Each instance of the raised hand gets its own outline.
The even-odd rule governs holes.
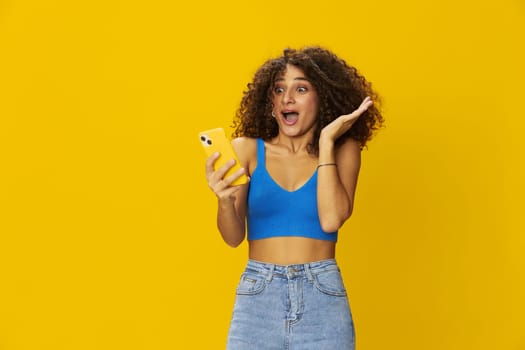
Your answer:
[[[350,129],[354,123],[369,107],[373,105],[373,102],[371,98],[367,96],[356,110],[349,114],[343,115],[340,116],[322,129],[321,134],[321,138],[327,138],[332,141],[336,140]]]

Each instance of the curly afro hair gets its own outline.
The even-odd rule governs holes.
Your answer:
[[[375,103],[365,111],[352,126],[350,130],[343,135],[335,142],[340,145],[346,138],[351,138],[359,142],[361,149],[365,147],[374,134],[383,124],[384,120],[379,110],[380,98],[372,89],[371,85],[357,70],[331,52],[320,47],[307,47],[300,50],[285,49],[282,56],[266,61],[256,72],[252,82],[247,85],[248,90],[244,94],[233,124],[234,130],[233,137],[239,137],[244,136],[269,140],[277,136],[279,131],[277,123],[271,115],[272,109],[271,100],[274,83],[276,78],[285,71],[287,64],[300,68],[314,87],[319,97],[319,114],[312,141],[307,150],[311,153],[317,155],[319,148],[319,138],[322,128],[341,115],[348,114],[357,109],[366,96],[370,96]]]

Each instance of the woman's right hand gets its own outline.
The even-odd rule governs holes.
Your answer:
[[[224,179],[224,177],[228,170],[234,166],[236,160],[232,159],[216,170],[214,170],[214,165],[221,153],[217,152],[207,158],[206,165],[206,176],[209,188],[212,190],[220,201],[228,200],[231,201],[235,200],[234,194],[239,190],[241,186],[231,186],[232,183],[245,173],[244,167]]]

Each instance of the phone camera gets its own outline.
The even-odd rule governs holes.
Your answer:
[[[201,142],[206,145],[212,145],[212,140],[210,139],[205,135],[201,135],[200,138]]]

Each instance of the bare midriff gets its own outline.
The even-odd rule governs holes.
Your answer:
[[[263,239],[249,241],[249,258],[254,260],[281,265],[286,265],[299,264],[335,258],[335,242],[299,237],[274,237]]]

